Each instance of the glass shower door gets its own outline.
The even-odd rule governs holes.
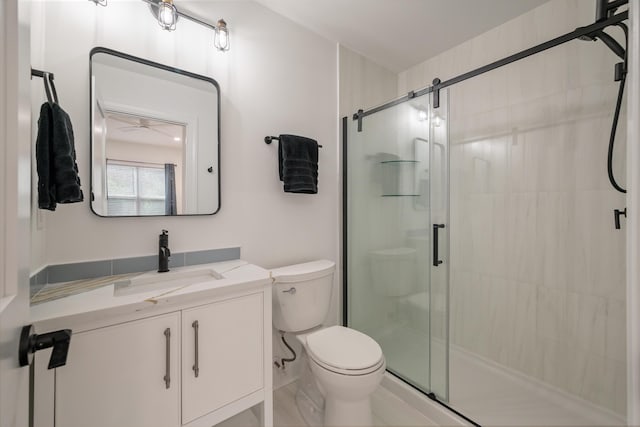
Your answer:
[[[430,356],[431,390],[437,397],[445,402],[449,402],[449,281],[450,259],[449,251],[450,243],[449,196],[450,191],[449,182],[449,108],[448,90],[440,90],[439,108],[432,108],[430,118],[430,211],[433,231],[431,236],[434,240],[432,246],[432,262],[430,268],[430,331],[431,349]],[[433,93],[430,98],[433,102]]]
[[[448,145],[446,127],[446,100],[442,98],[440,108],[436,110],[430,108],[429,96],[425,95],[362,118],[362,130],[358,131],[357,121],[348,120],[346,156],[347,201],[346,233],[347,325],[370,335],[381,345],[389,371],[424,392],[433,392],[445,401],[448,396],[447,372],[448,330]]]

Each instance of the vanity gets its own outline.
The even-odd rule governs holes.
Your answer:
[[[37,331],[73,329],[66,366],[47,370],[50,350],[37,352],[33,365],[33,415],[35,427],[180,427],[209,427],[252,407],[263,426],[272,426],[272,372],[271,281],[268,271],[241,260],[172,269],[168,274],[152,272],[118,278],[99,288],[32,306],[31,317]]]

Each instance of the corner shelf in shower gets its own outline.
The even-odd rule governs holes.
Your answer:
[[[381,197],[419,197],[421,194],[415,194],[415,186],[414,179],[416,171],[414,166],[421,162],[417,160],[401,159],[393,159],[389,160],[383,160],[378,163],[385,166],[382,172],[382,179],[383,185]]]
[[[380,161],[380,164],[384,164],[405,163],[418,163],[421,161],[415,160],[407,160],[397,159],[399,160],[394,160]]]

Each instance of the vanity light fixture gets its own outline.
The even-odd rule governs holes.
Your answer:
[[[177,22],[179,18],[184,18],[208,28],[214,31],[214,45],[218,51],[225,51],[229,50],[229,32],[226,21],[220,18],[215,26],[182,12],[173,4],[173,0],[141,0],[149,5],[152,15],[158,20],[159,25],[164,29],[170,31],[175,30]],[[90,0],[93,1],[108,1],[106,0]]]
[[[88,0],[94,2],[95,6],[99,5],[104,7],[107,6],[107,0]]]

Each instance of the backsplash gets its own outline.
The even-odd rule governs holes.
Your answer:
[[[30,277],[30,293],[32,297],[47,284],[65,282],[107,276],[156,270],[158,265],[158,255],[145,256],[63,264],[49,265]],[[178,267],[226,261],[240,259],[241,247],[226,248],[178,253],[172,253],[169,262],[169,268]]]

